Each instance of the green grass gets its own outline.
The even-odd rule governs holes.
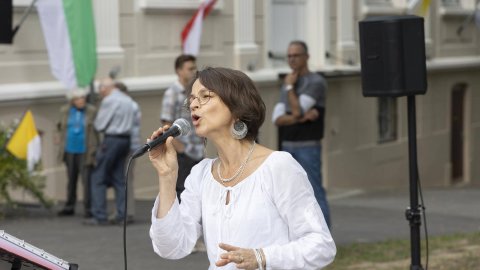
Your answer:
[[[391,240],[387,241],[374,243],[358,243],[337,247],[337,254],[335,260],[330,266],[324,269],[330,270],[349,269],[409,269],[410,263],[410,244],[409,240]],[[445,270],[480,269],[480,231],[475,233],[430,237],[429,241],[430,251],[429,268]],[[425,242],[422,238],[422,264],[425,269]]]

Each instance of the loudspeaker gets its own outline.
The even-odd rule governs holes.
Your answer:
[[[363,95],[367,97],[395,97],[422,94],[425,94],[427,89],[426,70],[425,44],[424,35],[424,21],[422,17],[410,15],[404,16],[386,16],[369,18],[359,22],[360,49],[361,59],[361,72]]]
[[[12,10],[13,12],[12,4],[12,0],[0,0],[0,44],[3,43],[11,44],[13,35],[12,32]]]

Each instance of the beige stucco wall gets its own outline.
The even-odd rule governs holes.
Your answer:
[[[330,80],[328,95],[324,149],[326,177],[330,188],[369,188],[376,189],[398,187],[405,187],[409,186],[407,97],[398,98],[399,140],[381,144],[377,142],[377,99],[362,97],[361,83],[359,75],[345,78]],[[470,70],[452,70],[430,71],[428,75],[428,89],[426,95],[416,97],[418,162],[420,178],[424,186],[435,187],[444,187],[452,185],[451,173],[450,150],[451,91],[454,84],[462,82],[467,83],[468,87],[465,101],[464,172],[464,182],[479,186],[479,170],[475,163],[479,158],[478,144],[479,120],[479,108],[474,105],[479,103],[480,68]]]
[[[45,190],[46,195],[57,200],[61,200],[65,198],[66,187],[67,179],[64,165],[57,163],[56,156],[58,152],[58,147],[54,142],[54,135],[60,107],[64,104],[65,100],[62,96],[57,98],[40,99],[2,103],[0,101],[0,122],[9,123],[12,119],[19,118],[27,108],[32,111],[37,127],[42,133],[42,165],[44,169],[43,173],[47,178]],[[165,89],[159,89],[152,91],[139,91],[132,93],[133,98],[138,102],[142,111],[141,130],[141,137],[145,139],[150,136],[153,131],[158,128],[160,123],[159,118],[163,93]],[[274,104],[278,98],[277,81],[261,82],[257,84],[267,108],[266,119],[265,123],[261,129],[259,139],[262,144],[272,148],[276,148],[276,129],[270,120],[271,112]],[[136,198],[153,198],[158,190],[158,183],[156,175],[146,155],[136,160],[134,170]],[[21,192],[16,192],[15,197],[19,199],[29,199],[28,194]],[[211,157],[216,155],[211,146],[209,146],[207,154]]]
[[[341,47],[337,31],[340,26],[341,10],[337,9],[337,2],[332,2],[328,5],[313,5],[330,7],[328,49],[336,55],[352,58],[357,66],[346,68],[356,70],[357,75],[335,77],[327,76],[328,83],[325,137],[323,144],[323,156],[324,182],[328,189],[341,188],[355,188],[376,189],[408,186],[407,104],[405,96],[398,99],[399,140],[382,144],[377,143],[377,98],[363,98],[359,73],[358,35],[357,22],[365,17],[360,1],[352,1],[353,40],[350,47]],[[427,48],[429,63],[428,81],[429,87],[426,95],[417,97],[417,119],[419,173],[424,186],[451,186],[450,141],[450,108],[452,87],[460,81],[468,84],[465,102],[465,154],[464,183],[480,187],[480,147],[480,90],[480,59],[479,33],[472,25],[466,28],[461,37],[456,35],[456,29],[465,17],[454,13],[443,15],[438,12],[438,1],[432,1],[432,10],[428,19],[430,26]],[[120,77],[131,89],[132,96],[140,105],[143,113],[141,134],[144,139],[159,125],[158,119],[163,91],[174,81],[173,60],[181,51],[179,33],[192,14],[192,9],[139,9],[132,0],[119,0],[119,45],[122,51],[115,53],[99,53],[97,77],[104,77],[112,66],[119,65],[123,68]],[[13,45],[0,45],[0,92],[0,121],[8,122],[13,118],[19,118],[27,108],[32,110],[39,129],[43,131],[42,145],[43,149],[42,160],[47,181],[46,194],[55,199],[65,199],[66,176],[64,166],[55,162],[57,148],[53,143],[53,133],[59,107],[64,103],[64,90],[50,74],[47,55],[37,14],[33,11],[16,36]],[[246,71],[249,64],[255,64],[256,70],[249,74],[258,86],[267,108],[266,120],[260,134],[260,143],[275,149],[277,145],[276,129],[270,120],[271,111],[278,98],[278,73],[286,71],[271,69],[266,56],[268,41],[268,13],[266,1],[254,1],[254,42],[258,47],[257,54],[239,53],[235,50],[235,25],[241,22],[235,20],[235,1],[223,0],[220,8],[215,9],[205,22],[198,66],[225,66]],[[135,174],[136,197],[149,199],[155,195],[157,186],[155,174],[145,156],[136,161]],[[342,61],[329,59],[326,67],[314,67],[320,71],[344,71],[346,66],[338,66]],[[22,90],[29,95],[10,93],[15,98],[3,98],[9,88]],[[25,8],[16,8],[14,21],[18,22]],[[210,145],[208,151],[209,156],[216,155]],[[29,88],[38,90],[32,94]],[[311,5],[313,0],[307,0]]]

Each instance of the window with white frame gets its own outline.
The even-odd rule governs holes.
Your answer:
[[[378,142],[382,143],[394,141],[397,139],[398,132],[397,131],[398,122],[397,105],[397,98],[391,97],[379,97],[378,100]]]
[[[287,66],[286,57],[286,52],[289,42],[293,40],[305,40],[306,36],[305,34],[306,24],[305,18],[306,16],[306,0],[271,0],[270,29],[270,36],[269,55],[272,60],[272,66]]]

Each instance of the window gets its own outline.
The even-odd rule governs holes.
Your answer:
[[[306,40],[306,35],[305,31],[306,27],[306,1],[288,0],[272,0],[271,5],[271,17],[270,28],[271,26],[269,52],[271,53],[272,65],[275,67],[282,67],[287,66],[286,52],[289,42],[293,40]]]
[[[379,138],[378,142],[383,143],[397,140],[397,98],[391,97],[379,97],[378,100],[378,130]]]

